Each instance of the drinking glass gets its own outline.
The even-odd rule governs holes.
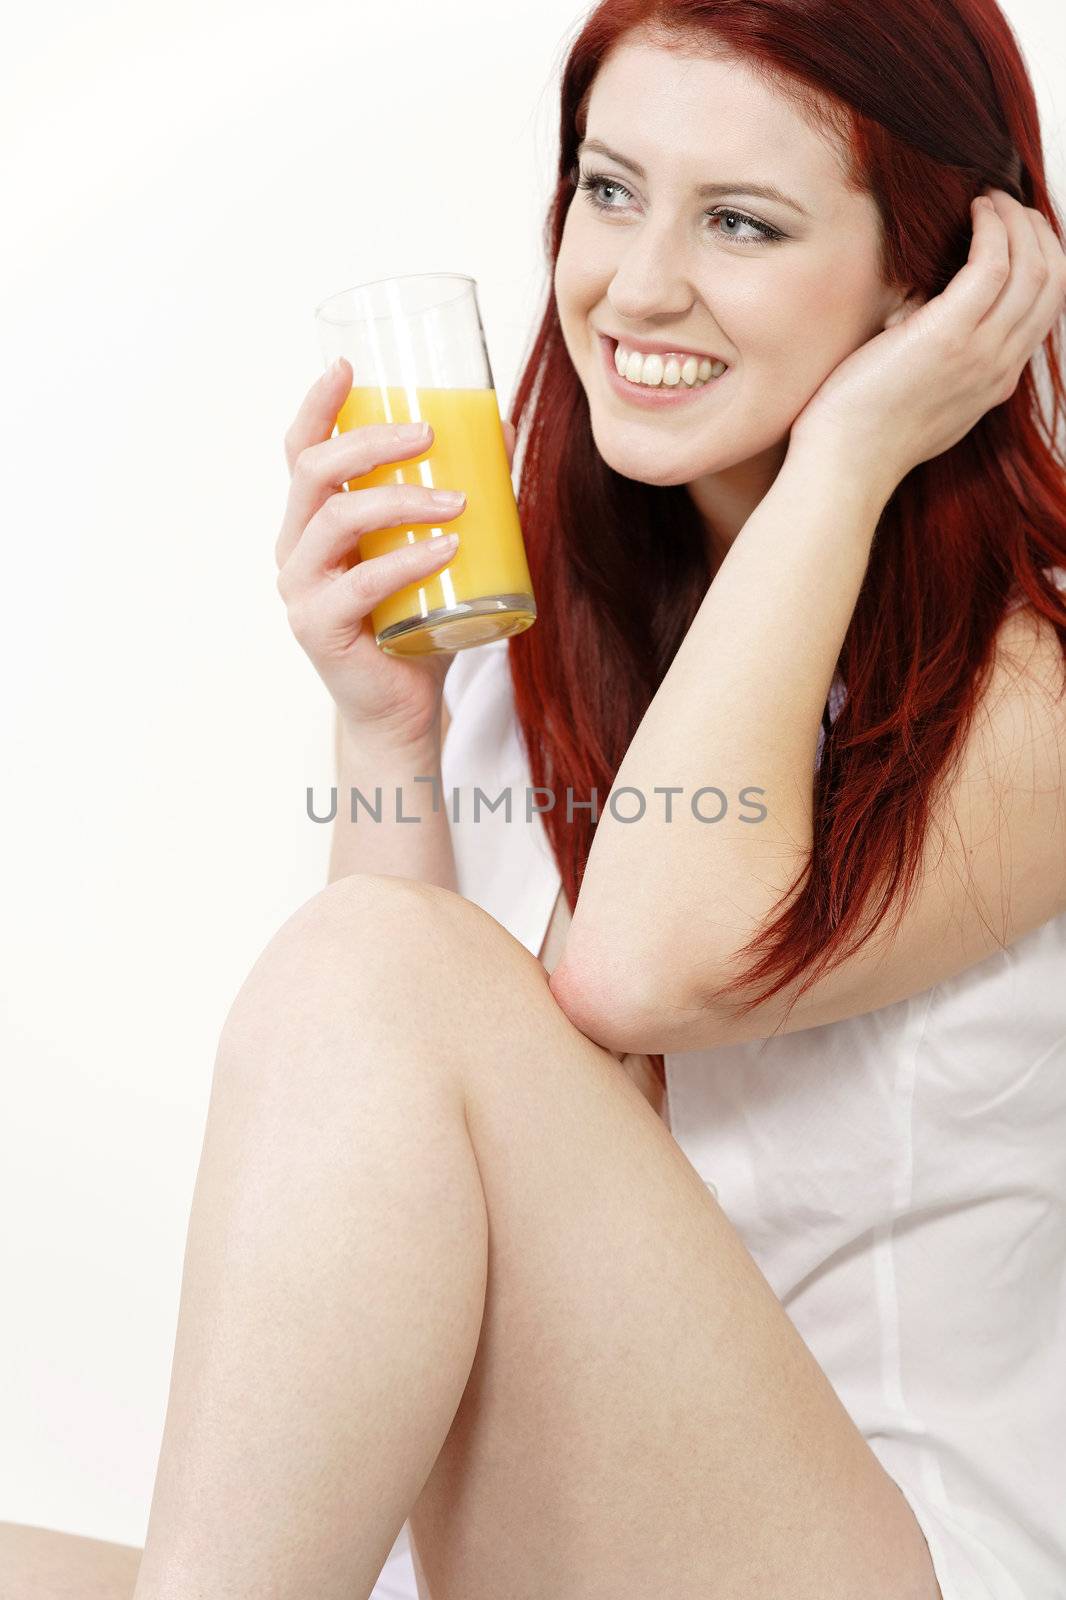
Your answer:
[[[411,274],[364,283],[330,296],[316,308],[315,317],[326,366],[341,354],[351,362],[354,383],[336,418],[339,432],[367,424],[428,421],[433,429],[432,444],[419,455],[383,465],[349,482],[349,489],[404,483],[463,491],[467,497],[462,512],[438,526],[461,537],[455,556],[441,570],[404,587],[371,610],[371,621],[379,648],[396,655],[450,653],[523,631],[537,619],[535,603],[474,279],[461,274]],[[359,558],[370,558],[429,537],[429,523],[405,523],[361,535]]]

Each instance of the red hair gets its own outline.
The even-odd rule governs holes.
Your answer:
[[[756,987],[741,1015],[800,979],[799,993],[862,945],[896,902],[900,917],[917,879],[936,781],[959,753],[992,665],[996,633],[1013,590],[1055,626],[1066,658],[1066,602],[1040,569],[1066,563],[1066,467],[1058,428],[1066,407],[1055,327],[1044,344],[1051,418],[1045,419],[1031,362],[1011,399],[989,412],[956,446],[914,470],[899,485],[884,511],[837,665],[848,691],[814,776],[814,849],[803,870],[743,952],[753,963],[721,993]],[[885,283],[938,295],[965,263],[971,239],[970,201],[986,186],[997,186],[1045,215],[1061,242],[1064,233],[1045,184],[1038,110],[1020,48],[995,0],[605,0],[586,18],[561,74],[559,179],[547,216],[546,245],[555,268],[593,81],[609,53],[633,32],[681,52],[737,56],[839,144],[844,181],[875,198],[882,220],[881,269]],[[622,758],[712,580],[705,531],[685,485],[657,487],[626,479],[604,463],[593,442],[586,396],[564,344],[552,291],[510,413],[524,444],[518,500],[539,615],[535,626],[508,642],[515,705],[534,783],[553,789],[556,804],[542,816],[573,909],[596,826],[588,809],[566,822],[566,788],[603,809]],[[663,1056],[651,1060],[665,1083]]]

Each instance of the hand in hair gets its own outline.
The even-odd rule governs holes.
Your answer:
[[[926,302],[911,296],[888,320],[884,330],[860,347],[832,371],[793,424],[789,448],[832,452],[853,471],[866,466],[875,479],[889,478],[890,491],[916,466],[950,449],[990,410],[1012,398],[1025,368],[1063,312],[1066,295],[1066,255],[1043,213],[1023,206],[1001,190],[991,190],[988,204],[973,202],[974,228],[968,260],[941,294]]]

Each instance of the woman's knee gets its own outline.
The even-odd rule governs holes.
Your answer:
[[[526,979],[547,987],[547,975],[538,960],[498,920],[473,901],[440,886],[406,878],[359,873],[336,881],[308,900],[280,930],[277,939],[311,952],[316,966],[341,967],[346,977],[379,984],[384,980],[415,994],[424,994],[429,986],[454,986],[467,992],[478,983],[513,982],[514,969],[523,970]],[[351,957],[357,950],[361,960],[356,964]]]
[[[250,969],[225,1018],[220,1039],[220,1055],[253,1051],[280,1021],[314,1026],[323,1019],[338,1027],[358,1026],[372,1008],[376,1014],[408,1025],[422,1018],[446,1028],[450,1018],[458,1026],[471,1007],[487,1000],[493,984],[541,986],[551,1002],[545,971],[525,947],[483,909],[452,891],[411,879],[359,873],[335,881],[304,902],[278,929]]]
[[[377,976],[384,948],[398,949],[400,929],[406,926],[408,945],[418,942],[423,925],[433,914],[427,886],[413,880],[353,873],[319,890],[286,918],[257,956],[239,988],[222,1025],[221,1043],[236,1047],[248,1033],[255,1037],[282,1013],[310,1018],[322,1006],[335,1015],[363,984]]]

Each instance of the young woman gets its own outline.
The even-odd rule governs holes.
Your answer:
[[[1061,1364],[1066,1250],[1066,828],[1061,764],[1066,747],[1066,483],[1056,342],[1066,277],[1032,90],[1006,22],[990,0],[768,0],[763,4],[606,0],[587,19],[563,70],[559,182],[549,219],[553,290],[513,408],[524,446],[519,498],[540,616],[526,634],[450,658],[404,661],[377,651],[365,620],[373,604],[448,558],[426,546],[360,563],[362,532],[441,518],[418,488],[339,488],[419,448],[384,426],[329,437],[353,373],[344,362],[312,387],[286,439],[293,484],[276,554],[289,619],[337,702],[341,786],[397,788],[420,826],[337,824],[330,886],[290,917],[254,965],[223,1027],[190,1225],[170,1402],[136,1600],[261,1596],[346,1600],[416,1592],[396,1537],[410,1521],[421,1600],[632,1600],[665,1597],[1049,1600],[1066,1592]],[[451,815],[415,777],[512,796],[512,814]],[[45,1559],[39,1536],[9,1533],[9,1567]],[[525,787],[549,788],[553,807],[525,820]],[[1029,363],[1046,353],[1046,395]]]

